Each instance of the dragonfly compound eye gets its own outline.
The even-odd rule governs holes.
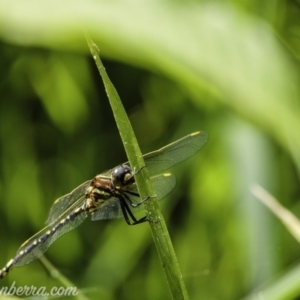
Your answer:
[[[118,187],[123,185],[130,184],[134,182],[134,178],[132,175],[131,168],[127,165],[124,164],[115,168],[112,173],[112,180],[115,187]]]

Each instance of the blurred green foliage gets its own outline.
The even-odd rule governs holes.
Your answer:
[[[21,243],[42,228],[53,201],[95,175],[126,160],[124,152],[100,77],[89,54],[82,30],[86,28],[98,45],[107,70],[124,103],[144,154],[194,131],[203,130],[210,134],[209,144],[194,157],[172,170],[178,179],[177,188],[162,204],[183,276],[191,299],[258,299],[258,291],[267,299],[295,299],[300,294],[299,245],[276,218],[251,195],[250,186],[257,182],[275,195],[283,205],[299,216],[300,126],[299,88],[300,26],[300,5],[299,1],[144,1],[74,1],[0,1],[0,74],[0,263],[4,265],[15,253]],[[53,264],[91,299],[169,299],[168,289],[147,224],[129,228],[123,220],[92,222],[88,220],[77,229],[57,240],[46,254]],[[8,286],[15,281],[18,286],[29,285],[53,287],[58,285],[37,261],[12,272],[0,285]]]

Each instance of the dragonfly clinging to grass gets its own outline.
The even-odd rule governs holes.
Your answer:
[[[12,258],[0,272],[0,279],[4,278],[13,267],[19,267],[27,264],[43,255],[54,241],[64,234],[72,230],[78,226],[90,215],[92,220],[100,220],[118,218],[123,216],[129,225],[134,225],[147,221],[146,217],[138,219],[133,215],[137,212],[140,211],[143,205],[141,205],[146,199],[138,201],[139,196],[135,182],[134,175],[138,172],[133,172],[128,162],[127,162],[99,175],[75,188],[72,192],[57,199],[51,208],[48,218],[46,222],[47,226],[22,244],[14,258]],[[206,132],[195,132],[172,143],[156,151],[147,154],[143,156],[147,168],[150,176],[156,175],[150,178],[152,184],[157,198],[159,200],[165,197],[175,186],[176,181],[174,176],[170,173],[155,175],[183,161],[193,155],[204,146],[208,139]]]

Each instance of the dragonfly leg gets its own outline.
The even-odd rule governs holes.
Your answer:
[[[127,222],[128,225],[135,225],[148,221],[147,217],[146,216],[142,218],[137,220],[130,209],[126,201],[126,198],[124,197],[119,197],[120,203],[121,208],[126,222]],[[130,220],[131,217],[132,223]]]
[[[134,196],[139,197],[141,196],[138,194],[138,193],[130,191],[126,191],[126,193],[127,193]]]
[[[144,167],[145,169],[145,165],[142,167],[137,171],[135,171],[135,167],[132,174],[131,173],[131,177],[126,181],[128,181],[141,171]]]
[[[133,203],[131,199],[126,194],[122,195],[124,196],[127,201],[128,201],[131,206],[135,208],[139,206],[151,198],[155,198],[156,196],[157,195],[152,196],[148,196],[139,202],[137,203]],[[138,194],[130,192],[126,192],[129,193],[131,195],[139,196]]]
[[[150,199],[151,198],[155,198],[158,196],[154,195],[152,196],[148,196],[139,202],[138,201],[137,206],[141,205],[142,204],[146,201]]]

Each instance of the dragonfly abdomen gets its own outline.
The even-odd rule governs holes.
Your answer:
[[[73,221],[77,217],[89,210],[85,202],[83,205],[73,211],[67,216],[61,220],[56,224],[51,224],[43,230],[44,233],[41,232],[21,245],[15,257],[9,261],[6,265],[0,272],[0,279],[4,278],[10,271],[14,266],[19,267],[29,263],[35,259],[39,258],[58,237],[63,234],[70,230],[60,230],[68,226],[69,222]],[[35,237],[38,235],[40,237]]]
[[[14,264],[14,259],[11,259],[6,265],[0,272],[0,279],[4,278],[12,268]]]

